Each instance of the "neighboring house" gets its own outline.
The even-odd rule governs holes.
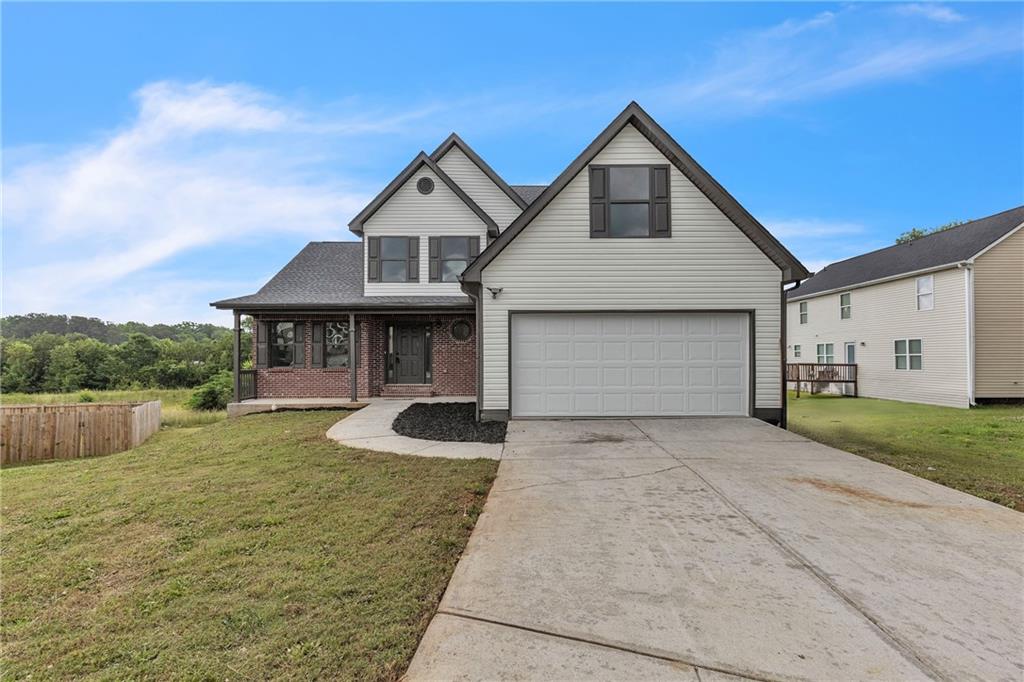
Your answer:
[[[788,360],[792,363],[857,363],[858,395],[872,397],[962,407],[985,401],[1024,399],[1024,206],[914,240],[832,264],[788,292]]]
[[[349,225],[361,242],[313,242],[257,293],[212,304],[223,309],[255,318],[256,397],[350,397],[414,395],[476,395],[481,418],[749,415],[784,424],[784,287],[809,275],[802,265],[635,103],[631,103],[550,186],[509,186],[455,134],[430,155],[421,153]]]

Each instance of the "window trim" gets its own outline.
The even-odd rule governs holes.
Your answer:
[[[590,218],[590,238],[635,239],[671,238],[671,172],[669,164],[593,164],[588,167]],[[611,168],[649,168],[648,200],[612,200],[610,196]],[[612,235],[611,230],[611,205],[637,205],[645,203],[648,207],[648,235]]]
[[[807,324],[809,316],[808,315],[808,305],[807,301],[798,301],[799,324]]]
[[[915,280],[916,308],[917,311],[930,311],[935,309],[934,277],[931,273],[927,275],[918,276]],[[931,296],[931,302],[928,308],[922,307],[922,296]],[[928,281],[930,286],[928,292],[921,292],[921,285],[922,281]]]
[[[852,296],[850,292],[840,293],[839,299],[840,303],[840,320],[852,319]],[[846,297],[846,304],[843,303],[844,297]]]
[[[419,263],[420,258],[419,247],[419,236],[405,235],[383,235],[366,237],[366,262],[367,266],[366,281],[370,283],[386,283],[390,284],[408,282],[420,282]],[[383,258],[381,239],[400,239],[406,241],[406,275],[405,279],[388,280],[384,278],[383,267],[384,262],[402,262],[400,258]]]
[[[900,338],[893,341],[894,362],[893,367],[895,371],[923,371],[923,339],[919,338]],[[911,352],[911,342],[917,341],[919,348],[919,352],[915,353]],[[905,343],[905,352],[902,353],[898,352],[898,343]],[[918,367],[914,368],[911,361],[914,357],[918,358]],[[898,366],[900,358],[904,359],[905,367],[901,368]]]
[[[830,342],[816,343],[816,356],[817,364],[835,364],[834,346],[835,344]]]
[[[480,253],[480,237],[476,235],[444,235],[429,237],[428,244],[428,280],[433,283],[456,284],[460,281],[461,271],[455,280],[447,281],[443,279],[445,262],[463,260],[459,258],[444,259],[443,239],[466,239],[467,248],[466,269]]]

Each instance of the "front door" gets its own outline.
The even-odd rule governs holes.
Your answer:
[[[426,330],[423,325],[411,324],[394,324],[390,331],[390,383],[405,384],[426,384]]]

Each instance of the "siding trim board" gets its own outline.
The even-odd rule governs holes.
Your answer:
[[[498,227],[494,220],[459,187],[447,174],[438,167],[434,160],[421,151],[404,170],[356,216],[349,224],[350,231],[358,235],[363,235],[365,222],[371,218],[422,166],[426,166],[452,190],[481,220],[487,226],[488,234],[492,236],[498,236]]]
[[[631,102],[612,122],[542,193],[480,256],[462,275],[465,282],[479,282],[484,268],[497,257],[512,240],[543,211],[546,206],[627,126],[631,125],[638,131],[691,182],[783,272],[783,282],[790,282],[805,279],[811,273],[780,243],[684,150],[635,102]]]

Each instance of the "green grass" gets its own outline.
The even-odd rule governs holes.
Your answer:
[[[81,391],[73,393],[5,393],[0,400],[4,404],[47,404],[76,403],[80,402],[79,398],[83,393],[88,394],[95,398],[95,402],[140,402],[154,400],[161,400],[162,426],[169,428],[202,426],[216,422],[226,418],[226,411],[197,411],[189,409],[185,404],[194,389],[142,389],[140,390],[125,390]]]
[[[789,429],[818,441],[892,466],[939,483],[1024,512],[1024,409],[1020,406],[982,406],[969,410],[865,398],[846,398],[830,395],[805,395],[798,399],[789,393]]]
[[[407,457],[347,449],[324,438],[325,431],[345,412],[270,413],[221,422],[203,428],[164,430],[135,450],[104,457],[49,463],[1,471],[3,559],[2,624],[4,678],[63,679],[394,679],[403,673],[461,554],[496,471],[496,461]]]

